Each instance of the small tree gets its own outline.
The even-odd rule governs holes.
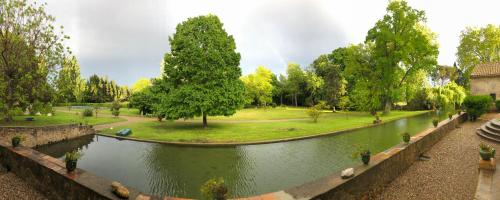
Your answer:
[[[112,105],[111,108],[112,115],[115,115],[113,116],[118,117],[120,113],[120,110],[121,106],[119,102],[120,101],[117,101],[115,100]]]
[[[98,113],[100,110],[100,104],[94,104],[93,108],[95,113],[95,117],[97,118],[98,117]]]
[[[322,113],[322,111],[325,106],[325,102],[321,102],[316,105],[311,107],[306,111],[308,115],[312,118],[315,123],[316,123],[318,119]]]

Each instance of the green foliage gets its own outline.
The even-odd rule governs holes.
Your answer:
[[[115,100],[112,105],[111,109],[110,109],[112,113],[112,115],[116,117],[120,114],[120,110],[121,106],[120,102]]]
[[[243,106],[245,89],[243,83],[239,78],[241,75],[241,70],[239,67],[240,55],[236,50],[234,38],[226,33],[221,22],[217,16],[213,15],[208,15],[191,18],[177,25],[176,30],[173,36],[169,38],[171,49],[170,53],[166,53],[163,61],[164,75],[162,80],[164,85],[168,87],[168,94],[161,98],[160,113],[168,119],[191,118],[198,116],[203,116],[203,127],[207,126],[207,116],[215,116],[220,115],[229,116],[234,114],[237,110]]]
[[[209,200],[225,200],[229,198],[228,190],[223,178],[212,178],[204,183],[201,187],[201,192],[204,199]]]
[[[402,138],[403,141],[407,144],[410,142],[411,136],[408,132],[405,132],[401,134]]]
[[[314,72],[317,76],[322,79],[322,82],[317,84],[317,88],[322,89],[318,92],[327,102],[330,107],[339,106],[342,96],[345,95],[347,82],[343,77],[342,72],[343,68],[342,66],[343,62],[337,61],[341,58],[341,53],[335,50],[332,54],[328,55],[321,55],[310,65]]]
[[[127,86],[120,86],[115,83],[115,81],[111,81],[106,77],[100,77],[94,74],[94,75],[90,76],[87,81],[83,96],[84,101],[90,103],[98,103],[111,102],[115,100],[125,101],[129,98],[131,93]]]
[[[149,87],[152,85],[151,79],[143,78],[142,78],[137,81],[136,82],[132,87],[132,91],[133,93],[138,92],[140,92]]]
[[[58,33],[54,25],[55,18],[46,13],[44,5],[35,1],[19,0],[5,0],[0,3],[0,52],[2,52],[0,59],[0,98],[3,105],[1,111],[6,121],[12,121],[12,110],[18,107],[25,108],[36,100],[43,102],[49,102],[53,100],[54,91],[49,83],[49,79],[53,74],[52,73],[55,66],[61,64],[67,50],[63,44],[64,40],[68,38],[62,32]]]
[[[84,111],[82,112],[82,116],[85,117],[92,117],[93,115],[93,109],[89,108],[88,108],[84,109]]]
[[[439,119],[436,117],[435,116],[432,120],[432,122],[435,128],[436,126],[437,128],[437,126],[439,123]]]
[[[436,105],[441,109],[445,111],[455,110],[455,109],[460,107],[462,104],[466,96],[465,89],[454,82],[450,82],[444,86],[434,88],[433,93],[433,100]]]
[[[487,95],[482,95],[474,96],[470,95],[472,96],[467,96],[464,101],[463,104],[464,105],[469,118],[472,121],[474,121],[489,110],[491,107],[492,102],[492,98],[491,97]]]
[[[68,152],[65,155],[65,160],[66,162],[71,161],[76,161],[80,159],[83,155],[84,154],[76,150]]]
[[[457,79],[459,74],[458,71],[457,67],[453,66],[454,67],[450,66],[438,65],[436,69],[436,70],[431,73],[431,77],[433,81],[436,85],[444,86],[446,81],[455,82]]]
[[[410,100],[407,105],[408,110],[427,110],[431,109],[435,102],[434,90],[431,88],[421,88],[421,89],[417,91],[415,95]]]
[[[495,105],[498,112],[500,112],[500,100],[496,100],[498,101],[495,101]]]
[[[460,39],[460,43],[457,49],[457,57],[459,68],[464,77],[460,77],[459,84],[467,88],[471,87],[470,86],[470,75],[474,67],[478,64],[488,62],[500,62],[500,25],[489,24],[485,27],[480,28],[474,27],[468,27],[461,32]]]
[[[298,95],[302,94],[303,88],[307,88],[307,82],[306,75],[302,69],[301,70],[300,65],[293,63],[289,63],[287,69],[287,77],[286,86],[287,92],[291,95],[293,104],[298,107]]]
[[[306,111],[309,116],[313,121],[315,124],[318,120],[318,119],[322,113],[323,108],[324,108],[326,103],[325,102],[321,102],[316,105],[311,107]]]
[[[60,102],[81,102],[83,99],[83,92],[85,88],[85,84],[84,80],[80,77],[80,67],[77,61],[75,55],[70,58],[65,58],[62,64],[56,81],[58,100]]]
[[[390,110],[393,103],[401,97],[405,84],[414,84],[409,80],[421,70],[429,72],[435,67],[438,53],[438,46],[435,35],[425,25],[425,15],[424,11],[417,10],[410,7],[406,1],[390,1],[387,10],[387,14],[380,20],[376,24],[368,33],[366,40],[367,43],[373,43],[373,49],[372,56],[375,62],[373,68],[373,72],[368,74],[374,76],[369,83],[371,85],[377,85],[381,94],[380,99],[386,112]]]
[[[244,76],[240,78],[245,86],[245,103],[248,105],[252,104],[265,106],[271,102],[272,102],[273,88],[272,81],[273,75],[271,71],[263,66],[260,66],[256,69],[255,73]]]

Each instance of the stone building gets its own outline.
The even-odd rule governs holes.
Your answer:
[[[471,95],[488,95],[492,96],[492,98],[496,100],[500,100],[500,62],[493,62],[491,63],[485,63],[477,65],[473,70],[471,74],[471,84],[470,82],[471,90]]]

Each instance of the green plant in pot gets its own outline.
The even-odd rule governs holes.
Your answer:
[[[411,137],[409,133],[407,132],[405,132],[401,134],[402,136],[403,141],[407,144],[409,144]]]
[[[453,113],[449,112],[448,115],[449,119],[451,120],[453,117]]]
[[[21,136],[17,135],[13,137],[12,136],[11,142],[13,147],[18,147],[23,139]]]
[[[229,198],[229,195],[227,186],[226,186],[223,178],[212,178],[203,184],[200,190],[202,194],[202,195],[205,199],[216,200],[225,200]]]
[[[482,142],[479,146],[480,148],[479,153],[482,159],[488,161],[492,159],[490,158],[494,158],[495,154],[495,149],[491,147],[490,146],[483,143]]]
[[[433,122],[434,127],[437,127],[439,123],[439,119],[435,117],[435,118],[432,119],[432,124]]]
[[[354,158],[361,157],[361,161],[366,165],[369,163],[371,155],[371,153],[369,149],[361,146],[358,146],[358,150],[357,151],[353,153],[352,157]]]
[[[76,151],[67,152],[65,155],[66,168],[68,172],[71,172],[75,170],[76,168],[78,159],[80,159],[82,155],[80,152],[75,150]]]

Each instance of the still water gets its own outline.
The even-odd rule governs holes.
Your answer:
[[[200,186],[207,180],[214,177],[224,177],[232,196],[242,197],[277,191],[306,183],[361,162],[350,157],[356,148],[353,144],[359,144],[367,146],[372,151],[372,155],[385,150],[401,142],[400,133],[407,131],[412,135],[425,129],[432,127],[432,112],[417,116],[401,119],[381,125],[357,130],[337,135],[280,143],[238,146],[234,147],[187,147],[122,140],[101,136],[89,136],[39,147],[37,150],[54,157],[63,159],[64,153],[76,149],[81,150],[84,154],[78,163],[78,167],[103,177],[121,182],[149,194],[194,198],[200,198]]]

